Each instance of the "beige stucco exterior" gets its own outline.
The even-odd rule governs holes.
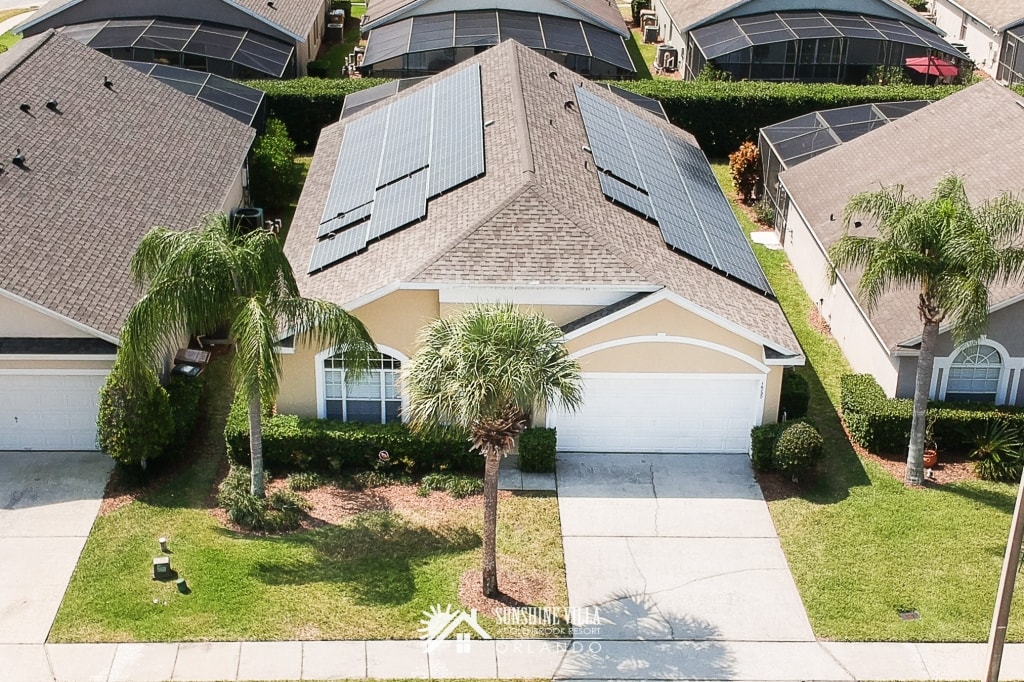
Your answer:
[[[94,335],[56,317],[34,309],[5,295],[0,294],[0,337],[35,338],[88,338]]]
[[[668,300],[661,300],[646,307],[629,312],[571,338],[566,344],[570,352],[578,355],[584,372],[621,372],[694,373],[762,375],[766,378],[763,423],[776,421],[783,367],[764,367],[762,346],[736,332]],[[437,290],[403,290],[399,289],[352,311],[363,323],[379,347],[404,359],[414,355],[418,333],[430,320],[457,312],[464,304],[440,304]],[[282,357],[283,372],[278,402],[278,412],[310,417],[318,417],[317,374],[320,363],[316,356],[326,349],[310,347],[301,337]],[[540,312],[560,325],[594,311],[594,306],[550,305],[529,305],[522,307]],[[596,349],[600,344],[622,344]]]

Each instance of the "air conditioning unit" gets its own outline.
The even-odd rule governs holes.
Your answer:
[[[652,10],[641,10],[639,17],[640,28],[645,28],[649,26],[657,26],[658,22],[657,13]]]
[[[647,44],[652,44],[657,42],[659,37],[659,27],[656,25],[645,27],[643,33],[643,41]]]
[[[678,66],[678,50],[670,44],[663,44],[658,47],[655,64],[658,71],[673,72],[677,70]]]
[[[249,207],[235,209],[230,212],[229,217],[230,223],[232,227],[238,230],[240,234],[245,234],[255,230],[264,228],[264,213],[262,208],[255,208]]]

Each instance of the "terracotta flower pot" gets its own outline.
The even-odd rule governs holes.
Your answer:
[[[937,450],[933,449],[926,449],[923,456],[924,462],[924,466],[927,468],[934,468],[938,461],[938,455]]]

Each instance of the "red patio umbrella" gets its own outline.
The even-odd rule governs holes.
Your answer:
[[[958,67],[943,59],[932,56],[920,57],[909,58],[905,60],[905,66],[919,73],[926,75],[933,75],[945,78],[953,78],[959,75],[959,71]]]

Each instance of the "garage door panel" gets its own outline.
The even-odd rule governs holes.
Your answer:
[[[6,375],[0,374],[0,450],[96,450],[96,421],[98,412],[99,390],[106,376],[97,374],[44,374],[38,375],[16,374]]]
[[[551,420],[557,428],[559,449],[570,451],[597,452],[676,452],[681,453],[748,452],[750,429],[759,422],[763,405],[762,395],[763,375],[656,374],[636,375],[584,374],[584,404],[577,413],[553,414]]]

